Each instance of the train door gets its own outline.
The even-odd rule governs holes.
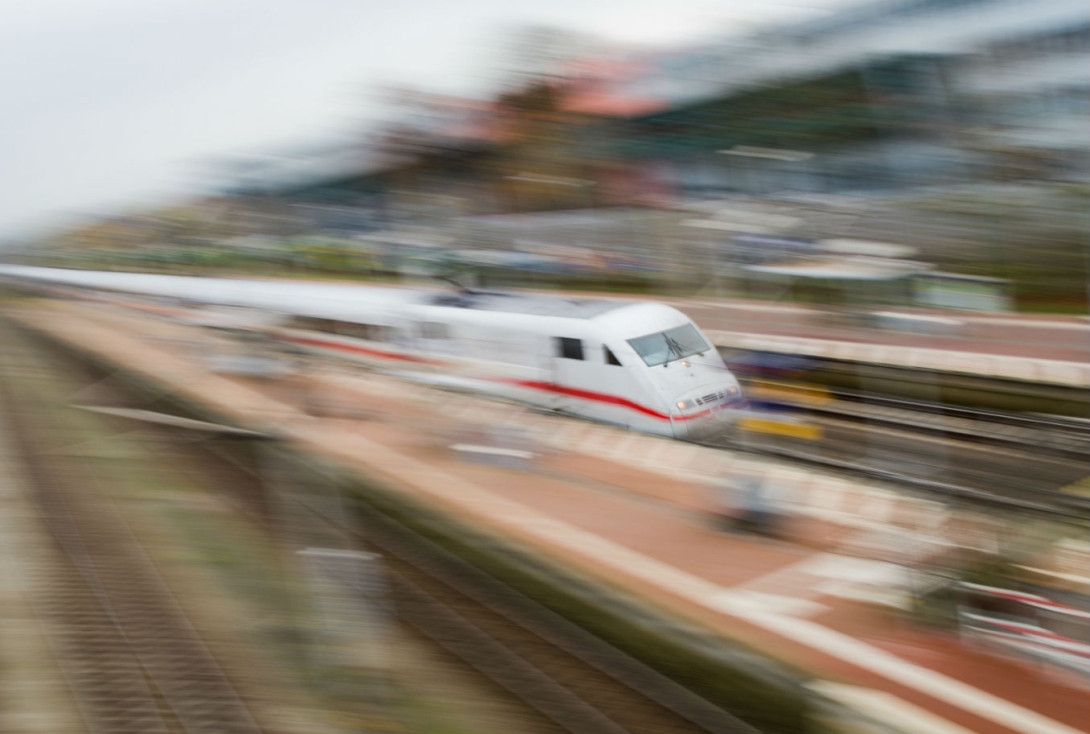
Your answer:
[[[583,339],[571,337],[552,337],[551,379],[552,387],[551,407],[562,412],[574,412],[578,414],[581,401],[572,393],[586,382],[587,355]]]
[[[494,332],[495,346],[498,361],[503,365],[503,370],[509,379],[520,384],[526,389],[539,391],[549,383],[549,366],[541,344],[541,337],[534,333],[512,330],[499,330]]]
[[[631,375],[621,364],[609,349],[596,340],[556,337],[553,341],[552,375],[555,409],[629,427],[634,415],[629,406],[638,404],[639,400],[633,400],[634,386]]]
[[[540,337],[534,334],[516,330],[472,325],[459,327],[458,332],[473,377],[489,382],[489,390],[520,399],[529,399],[541,403],[542,389],[549,384],[548,366],[541,361]]]

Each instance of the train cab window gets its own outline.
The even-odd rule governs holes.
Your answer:
[[[611,365],[617,366],[621,366],[620,362],[609,348],[608,346],[603,346],[604,360],[606,364]]]
[[[579,360],[584,360],[582,340],[574,338],[556,337],[557,349],[557,356],[568,359]]]
[[[692,324],[689,323],[663,331],[628,340],[629,345],[636,351],[648,366],[655,366],[707,351],[712,349]]]

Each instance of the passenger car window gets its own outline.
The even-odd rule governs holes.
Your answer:
[[[418,330],[421,337],[427,339],[447,339],[449,336],[447,325],[443,323],[431,322],[420,322],[418,326]]]
[[[334,322],[326,319],[312,317],[300,316],[294,318],[292,322],[293,327],[301,330],[316,331],[327,333],[335,333]]]
[[[556,337],[557,347],[557,355],[562,358],[577,360],[584,360],[582,340],[574,338]]]
[[[347,337],[370,341],[387,341],[387,328],[382,326],[351,322],[333,322],[336,327],[334,333]]]
[[[621,366],[621,364],[614,354],[607,346],[603,346],[604,358],[606,364],[617,366]]]

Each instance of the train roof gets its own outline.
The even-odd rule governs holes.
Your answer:
[[[424,300],[427,305],[529,315],[577,319],[590,319],[630,305],[628,302],[598,299],[568,298],[557,296],[519,293],[484,292],[473,292],[469,293],[429,293]]]
[[[0,265],[0,273],[71,286],[86,287],[222,305],[230,305],[333,318],[338,315],[349,320],[360,317],[359,309],[387,310],[412,305],[567,319],[589,320],[636,305],[629,301],[529,293],[480,291],[441,291],[421,289],[380,287],[346,284],[218,278],[120,272],[76,270]]]

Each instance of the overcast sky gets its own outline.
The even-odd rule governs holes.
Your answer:
[[[372,91],[381,84],[407,84],[435,91],[481,94],[500,55],[504,31],[531,24],[562,26],[625,42],[677,44],[774,18],[812,13],[838,0],[787,0],[756,6],[747,0],[544,0],[517,3],[505,0],[4,0],[0,5],[0,238],[36,233],[75,214],[99,213],[169,200],[207,179],[205,162],[329,138],[374,116]]]

